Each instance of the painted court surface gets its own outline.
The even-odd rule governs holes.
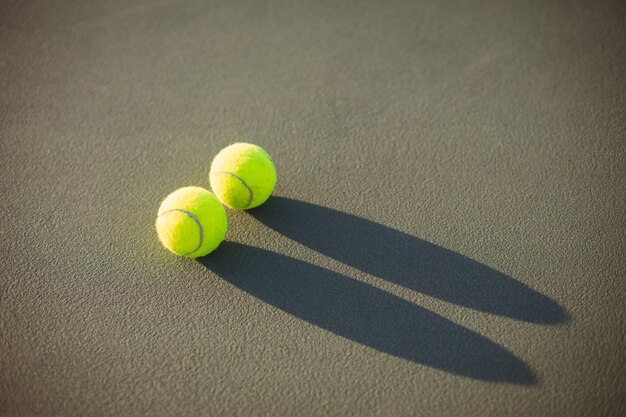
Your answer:
[[[26,1],[4,0],[0,10],[0,416],[596,416],[625,416],[626,128],[626,9],[620,1],[343,1]],[[174,256],[160,245],[153,225],[161,199],[177,188],[190,185],[207,187],[210,160],[224,145],[243,140],[259,144],[270,153],[279,172],[275,195],[264,205],[248,212],[230,211],[227,240],[208,258],[190,260]]]

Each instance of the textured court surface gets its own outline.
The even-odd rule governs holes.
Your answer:
[[[617,1],[309,1],[2,1],[0,12],[0,416],[177,416],[619,416],[626,409],[626,231],[626,8]],[[236,140],[254,141],[269,151],[279,169],[276,196],[250,213],[229,212],[228,241],[209,257],[196,261],[175,257],[160,246],[153,225],[161,198],[182,185],[206,186],[211,157],[222,147]]]

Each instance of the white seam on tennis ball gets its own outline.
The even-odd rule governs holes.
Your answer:
[[[271,157],[263,148],[259,148],[268,158],[271,163],[274,164],[274,163]]]
[[[225,174],[233,177],[239,180],[249,192],[249,198],[247,204],[243,207],[244,209],[250,206],[252,202],[253,198],[253,192],[252,190],[246,183],[242,178],[233,173],[226,171],[214,171],[210,173],[213,174]]]
[[[180,209],[172,209],[164,212],[158,215],[158,218],[166,214],[173,212],[180,212],[185,214],[193,220],[197,225],[199,229],[200,237],[199,245],[195,249],[190,252],[180,255],[183,256],[188,256],[194,253],[199,250],[202,246],[203,242],[203,228],[200,221],[195,215],[188,211]]]

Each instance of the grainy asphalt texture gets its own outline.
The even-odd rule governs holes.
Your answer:
[[[15,1],[0,1],[0,416],[34,416],[608,416],[624,415],[626,384],[626,241],[626,7],[619,1],[307,1]],[[276,161],[279,179],[274,198],[251,212],[229,212],[228,240],[213,254],[198,261],[175,257],[159,245],[153,225],[160,201],[179,186],[206,186],[210,160],[224,146],[240,139],[262,145]]]

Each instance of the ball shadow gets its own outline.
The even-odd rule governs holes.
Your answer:
[[[342,337],[394,356],[454,374],[479,380],[527,385],[536,383],[536,376],[524,362],[502,347],[477,333],[456,324],[428,310],[372,286],[323,268],[269,251],[236,243],[224,242],[219,250],[219,256],[211,256],[197,259],[200,263],[240,289],[265,302],[299,318]]]
[[[283,197],[273,197],[262,206],[250,212],[256,219],[280,233],[322,254],[370,274],[402,286],[458,305],[493,314],[528,322],[544,324],[558,324],[568,321],[568,313],[555,301],[506,275],[465,256],[405,233],[359,217],[328,208]]]

